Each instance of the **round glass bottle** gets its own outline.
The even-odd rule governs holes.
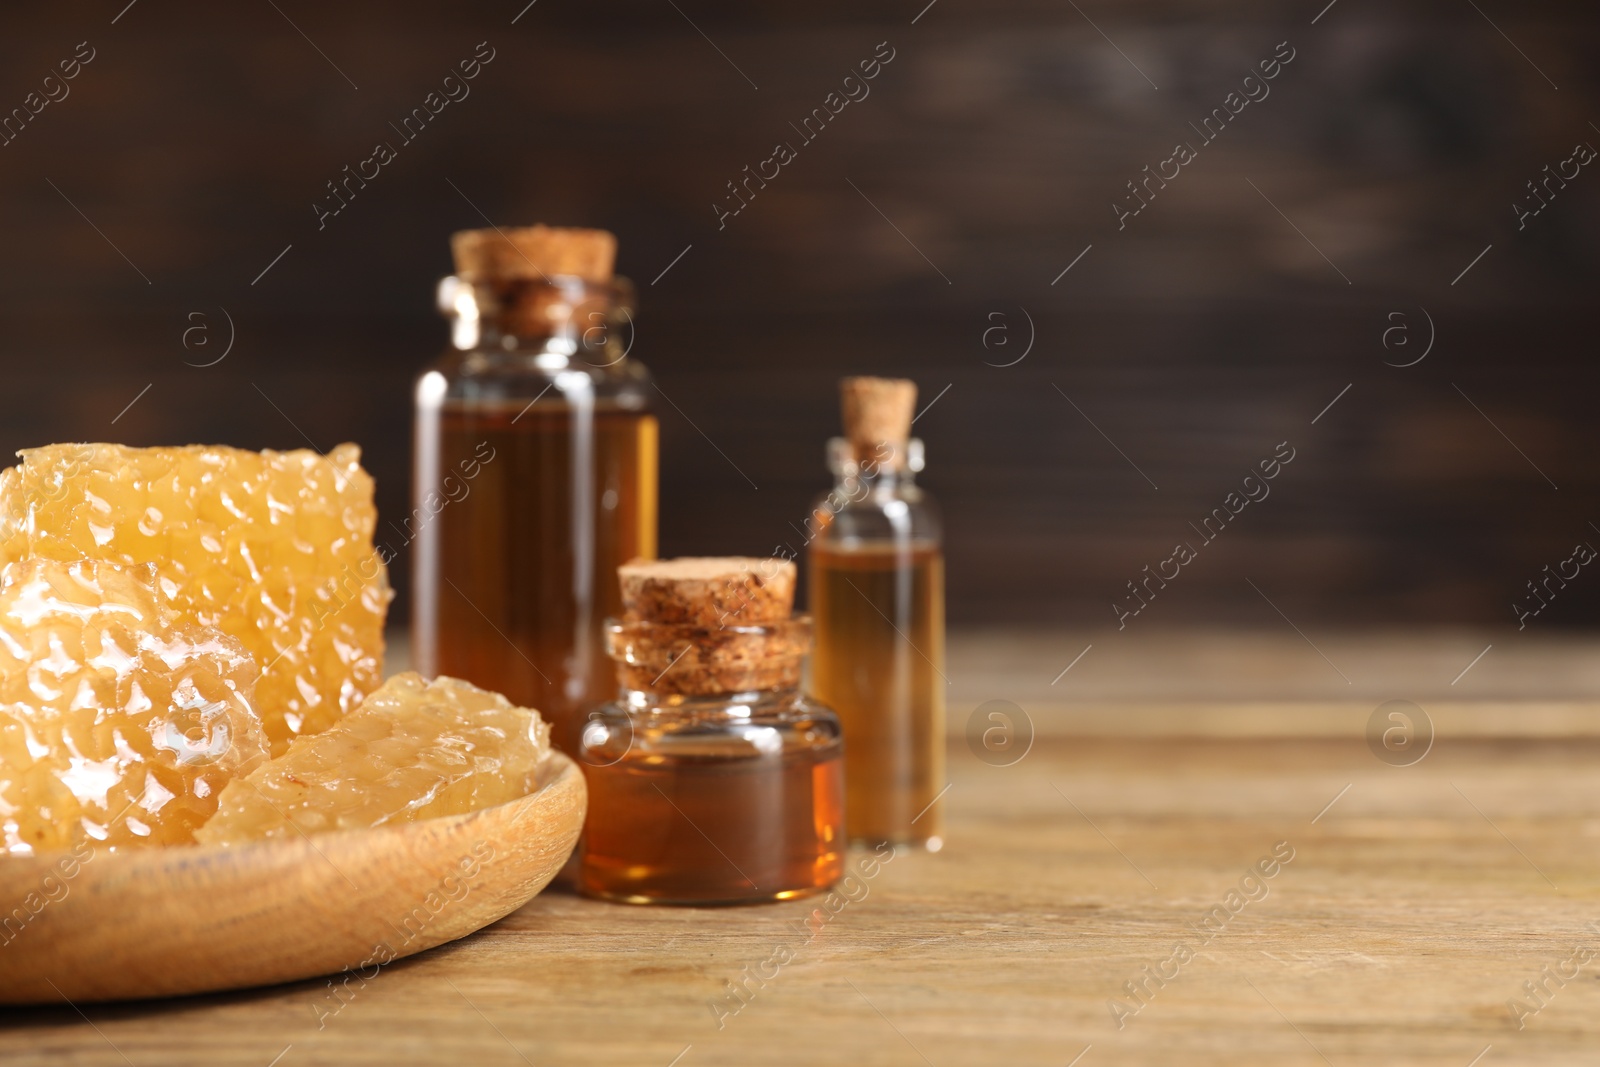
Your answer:
[[[810,550],[809,606],[818,628],[809,691],[838,712],[844,731],[847,826],[850,840],[863,843],[915,843],[937,851],[943,844],[942,794],[945,780],[944,573],[939,516],[932,500],[914,482],[923,465],[923,443],[913,438],[871,446],[838,438],[829,442],[828,456],[836,486],[813,506]]]
[[[633,903],[732,904],[787,899],[822,891],[840,879],[845,852],[840,726],[834,712],[800,694],[801,661],[810,645],[811,620],[801,615],[778,623],[705,629],[631,621],[607,623],[608,645],[622,683],[619,699],[591,712],[583,731],[580,754],[590,794],[578,885],[588,895]]]
[[[627,559],[656,555],[658,427],[649,409],[650,376],[626,351],[631,335],[632,286],[609,273],[614,239],[602,232],[539,229],[466,232],[455,237],[458,276],[440,282],[439,306],[451,320],[452,349],[419,376],[415,392],[415,507],[404,534],[413,539],[413,659],[419,672],[461,677],[544,713],[557,748],[575,753],[584,710],[614,691],[613,670],[604,652],[603,620],[621,611],[615,568]],[[601,237],[603,258],[573,254],[593,247]]]

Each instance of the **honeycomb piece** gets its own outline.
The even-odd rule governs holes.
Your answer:
[[[182,623],[159,589],[154,566],[123,567],[102,562],[26,560],[0,568],[0,848],[9,853],[62,849],[86,840],[118,847],[186,843],[216,809],[222,788],[237,774],[266,760],[267,748],[260,722],[249,701],[259,668],[239,642],[214,629]]]
[[[241,641],[263,669],[255,697],[273,754],[283,753],[292,737],[325,729],[382,682],[383,623],[391,594],[383,562],[374,549],[373,484],[354,445],[340,445],[325,457],[308,450],[257,453],[224,447],[133,448],[108,444],[67,444],[23,451],[21,465],[0,472],[0,563],[28,557],[156,565],[164,588],[185,620],[218,628]]]
[[[234,844],[268,838],[373,827],[483,809],[524,796],[534,788],[537,769],[549,750],[549,727],[534,710],[515,707],[503,696],[445,676],[428,684],[417,673],[396,674],[351,713],[322,733],[296,741],[286,752],[224,788],[216,815],[195,836],[203,844]]]

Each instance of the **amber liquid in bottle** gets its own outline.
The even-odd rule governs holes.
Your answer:
[[[943,835],[942,805],[936,803],[945,781],[945,719],[943,554],[932,542],[835,544],[823,539],[811,549],[810,609],[817,623],[810,691],[839,715],[845,738],[846,821],[850,839],[861,842],[916,842],[939,848]]]
[[[836,739],[829,746],[788,749],[773,755],[735,758],[718,751],[697,752],[681,743],[672,754],[631,752],[611,766],[584,766],[592,785],[584,849],[583,889],[588,894],[639,903],[716,904],[799,897],[827,888],[841,877],[845,848],[842,831],[839,746]]]
[[[622,611],[616,567],[636,556],[655,556],[658,426],[652,414],[601,403],[586,406],[520,402],[491,405],[445,401],[437,413],[437,472],[420,472],[418,498],[425,499],[430,480],[445,500],[436,516],[424,520],[419,545],[418,589],[430,589],[434,604],[419,603],[420,646],[434,648],[436,661],[421,665],[429,672],[454,676],[502,693],[516,704],[537,708],[552,725],[552,742],[565,752],[575,753],[586,709],[616,695],[615,668],[604,647],[603,620]],[[418,433],[427,435],[429,416],[424,412]]]

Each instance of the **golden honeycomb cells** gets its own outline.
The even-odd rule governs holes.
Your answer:
[[[514,706],[503,696],[445,676],[429,682],[409,671],[392,677],[357,709],[324,732],[297,741],[287,752],[225,787],[216,815],[195,836],[203,845],[238,844],[256,840],[371,827],[480,810],[519,798],[534,790],[539,766],[550,751],[549,728],[536,711]]]
[[[241,643],[218,630],[184,622],[159,587],[156,568],[90,561],[62,562],[32,558],[0,567],[0,851],[22,853],[103,844],[111,848],[187,843],[216,809],[222,788],[237,775],[268,758],[261,722],[249,702],[259,667]]]
[[[162,586],[183,619],[233,635],[255,657],[262,671],[255,698],[273,754],[282,753],[292,738],[328,728],[382,682],[383,629],[390,593],[386,569],[372,542],[376,520],[372,479],[360,465],[359,447],[344,443],[324,456],[310,450],[254,452],[225,447],[134,448],[110,444],[66,444],[22,451],[20,465],[0,471],[0,563],[27,558],[102,560],[123,565],[154,564]]]

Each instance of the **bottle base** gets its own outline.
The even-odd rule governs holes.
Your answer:
[[[933,853],[941,851],[944,846],[943,836],[931,835],[926,837],[891,837],[853,836],[848,839],[851,846],[871,850],[886,844],[898,849],[917,850]]]
[[[746,896],[710,898],[702,897],[682,897],[606,890],[580,884],[575,887],[579,894],[592,899],[613,903],[686,907],[731,907],[772,903],[815,895],[828,891],[832,886],[811,886]]]

